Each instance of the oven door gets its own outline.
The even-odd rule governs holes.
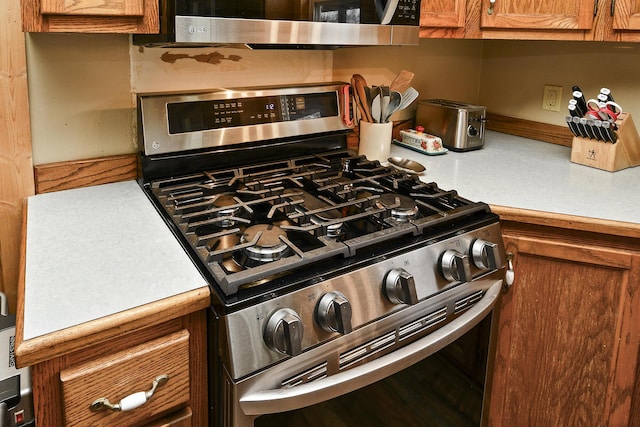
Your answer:
[[[361,365],[327,376],[318,375],[319,379],[288,387],[260,389],[260,383],[277,374],[268,369],[246,383],[230,384],[232,397],[223,404],[230,411],[224,417],[223,425],[237,427],[260,426],[294,426],[307,425],[311,427],[346,425],[387,426],[391,425],[420,426],[436,426],[483,425],[484,388],[493,350],[491,335],[493,310],[502,293],[502,280],[491,285],[481,300],[454,320],[424,337],[392,352]],[[313,369],[306,375],[313,376]]]

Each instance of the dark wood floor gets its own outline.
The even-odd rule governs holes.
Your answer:
[[[257,418],[256,427],[390,427],[396,426],[411,427],[480,427],[482,400],[482,388],[454,366],[446,355],[438,353],[388,379],[331,401],[293,412],[264,416]]]

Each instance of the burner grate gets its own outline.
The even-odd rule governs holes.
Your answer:
[[[443,191],[434,183],[424,183],[415,175],[410,175],[362,157],[355,157],[344,150],[218,171],[213,170],[153,181],[148,185],[151,192],[226,295],[233,295],[243,287],[266,282],[272,277],[290,273],[296,268],[334,257],[350,258],[363,248],[401,237],[428,234],[433,227],[458,220],[476,212],[488,212],[488,207],[481,203],[474,203],[462,198],[454,191]],[[277,236],[278,249],[272,255],[270,250],[255,249],[264,232],[249,232],[255,226],[276,227],[283,232]]]

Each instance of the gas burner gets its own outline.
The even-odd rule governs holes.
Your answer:
[[[376,201],[376,205],[378,208],[391,209],[391,217],[399,222],[406,222],[417,217],[419,212],[419,209],[414,200],[409,197],[403,195],[392,193],[385,193]]]
[[[234,260],[244,267],[250,267],[281,259],[289,253],[289,246],[283,240],[286,236],[286,232],[279,227],[269,224],[257,224],[247,228],[242,235],[240,241],[241,244],[250,244],[234,255]]]
[[[329,210],[316,214],[311,218],[311,222],[322,225],[325,224],[326,233],[326,237],[331,238],[339,238],[343,230],[343,222],[330,222],[337,220],[341,218],[340,212],[334,209],[335,210]]]
[[[242,209],[241,204],[240,206],[232,193],[222,193],[213,198],[212,204],[217,207],[222,209],[216,209],[214,213],[210,216],[218,218],[217,225],[223,228],[230,228],[235,226],[238,222],[237,218],[239,213]]]

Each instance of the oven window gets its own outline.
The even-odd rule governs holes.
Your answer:
[[[399,426],[408,427],[477,427],[482,425],[484,387],[489,349],[489,339],[491,324],[491,315],[462,337],[439,352],[408,368],[384,380],[332,400],[291,412],[259,416],[256,420],[255,427],[297,427],[302,426],[317,427],[354,426],[379,427]]]

